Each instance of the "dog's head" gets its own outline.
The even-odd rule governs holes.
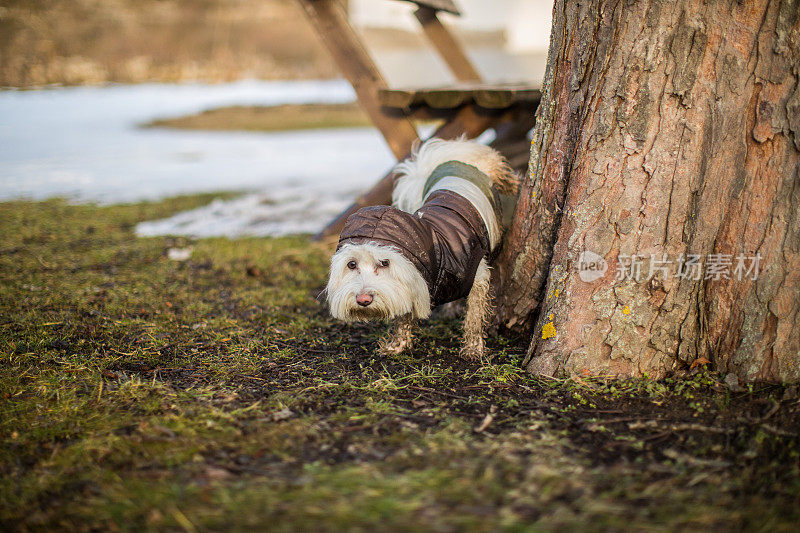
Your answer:
[[[326,289],[328,303],[332,317],[349,322],[389,319],[408,314],[416,318],[427,318],[430,314],[430,296],[427,284],[421,274],[407,258],[389,246],[367,243],[369,244],[346,244],[339,249],[332,258],[328,283]]]

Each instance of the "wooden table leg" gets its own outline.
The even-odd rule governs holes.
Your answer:
[[[437,15],[437,11],[429,7],[419,7],[414,13],[421,25],[424,33],[458,80],[462,82],[481,82],[481,77],[470,61],[460,43],[455,39],[450,31],[442,24]]]
[[[387,86],[385,81],[354,30],[347,19],[346,13],[336,0],[298,0],[305,10],[310,21],[328,49],[337,65],[353,87],[360,103],[374,124],[382,134],[394,155],[399,159],[405,157],[413,143],[418,137],[416,129],[410,120],[401,114],[387,112],[381,105],[378,99],[378,91]]]

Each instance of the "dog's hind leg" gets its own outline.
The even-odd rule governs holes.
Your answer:
[[[467,309],[464,322],[464,333],[462,345],[459,356],[468,360],[476,360],[483,359],[485,352],[484,332],[491,311],[490,290],[490,269],[487,262],[484,258],[479,265],[473,285],[467,298]]]
[[[416,326],[416,321],[409,313],[395,319],[391,333],[380,342],[379,353],[384,356],[393,355],[397,355],[410,348],[414,340],[414,330]]]

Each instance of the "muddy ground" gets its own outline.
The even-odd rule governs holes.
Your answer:
[[[518,368],[525,342],[512,337],[491,338],[492,364],[470,364],[456,358],[459,322],[442,318],[429,321],[412,353],[387,359],[375,353],[384,325],[344,325],[330,320],[316,298],[324,283],[328,251],[304,237],[227,239],[135,238],[135,223],[208,203],[209,196],[193,196],[154,203],[104,207],[69,205],[61,201],[4,203],[0,212],[0,530],[315,530],[447,531],[544,530],[794,530],[800,518],[800,401],[796,385],[756,384],[730,388],[713,370],[698,366],[690,374],[666,380],[545,379],[527,375]],[[191,247],[189,259],[173,259]]]

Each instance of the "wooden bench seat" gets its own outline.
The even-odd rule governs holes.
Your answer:
[[[398,109],[409,109],[413,107],[426,106],[436,109],[453,109],[465,104],[474,104],[485,109],[506,109],[515,104],[526,103],[533,106],[537,105],[541,98],[541,92],[537,86],[521,84],[497,85],[475,84],[460,84],[455,86],[432,88],[386,88],[379,90],[379,100],[382,106]]]

